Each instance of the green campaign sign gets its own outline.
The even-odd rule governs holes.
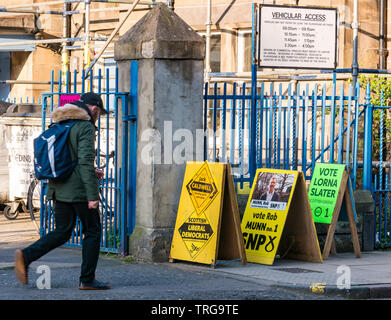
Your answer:
[[[317,163],[312,177],[308,194],[314,221],[315,222],[330,224],[332,219],[334,209],[338,195],[344,170],[345,170],[345,165],[333,164]]]

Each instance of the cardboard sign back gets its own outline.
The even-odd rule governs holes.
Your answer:
[[[246,264],[247,261],[244,246],[243,237],[240,226],[240,218],[234,183],[232,176],[230,164],[226,164],[226,168],[227,172],[225,182],[225,188],[223,204],[219,242],[218,253],[218,260],[228,260],[241,259],[242,264]]]
[[[334,236],[341,209],[343,201],[345,203],[346,211],[349,223],[353,246],[356,258],[361,258],[361,252],[353,209],[352,200],[350,190],[348,186],[349,174],[344,170],[342,177],[340,186],[334,209],[332,215],[332,220],[329,226],[325,243],[322,256],[325,261],[328,257],[333,247]]]
[[[293,196],[290,210],[287,218],[285,227],[282,235],[279,249],[280,251],[281,258],[287,258],[320,263],[322,262],[322,258],[317,236],[314,222],[312,218],[312,214],[310,204],[308,199],[304,176],[302,172],[299,172],[299,174]]]

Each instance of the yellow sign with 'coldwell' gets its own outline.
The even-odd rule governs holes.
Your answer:
[[[193,163],[188,163],[186,168],[182,190],[181,194],[171,250],[171,258],[209,264],[214,263],[217,243],[221,211],[222,192],[225,171],[223,166],[218,164],[204,162],[204,163],[195,162]]]
[[[206,162],[187,162],[186,169],[179,204],[177,216],[170,253],[170,261],[181,260],[207,264],[215,267],[218,260],[232,260],[240,259],[242,264],[246,264],[246,259],[240,227],[240,217],[235,192],[235,188],[230,165],[222,163],[210,163]]]

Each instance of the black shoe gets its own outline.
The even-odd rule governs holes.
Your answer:
[[[94,279],[90,282],[80,282],[78,289],[79,288],[81,290],[105,290],[110,289],[110,285],[106,283],[100,282]]]

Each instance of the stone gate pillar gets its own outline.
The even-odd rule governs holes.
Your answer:
[[[197,133],[203,129],[203,73],[205,46],[203,39],[177,15],[160,2],[115,43],[115,57],[119,70],[119,90],[128,92],[130,88],[130,62],[138,59],[138,101],[137,146],[136,225],[129,242],[129,252],[137,257],[156,262],[168,260],[185,168],[185,161],[203,160],[203,146],[195,146],[204,139],[197,138]]]

